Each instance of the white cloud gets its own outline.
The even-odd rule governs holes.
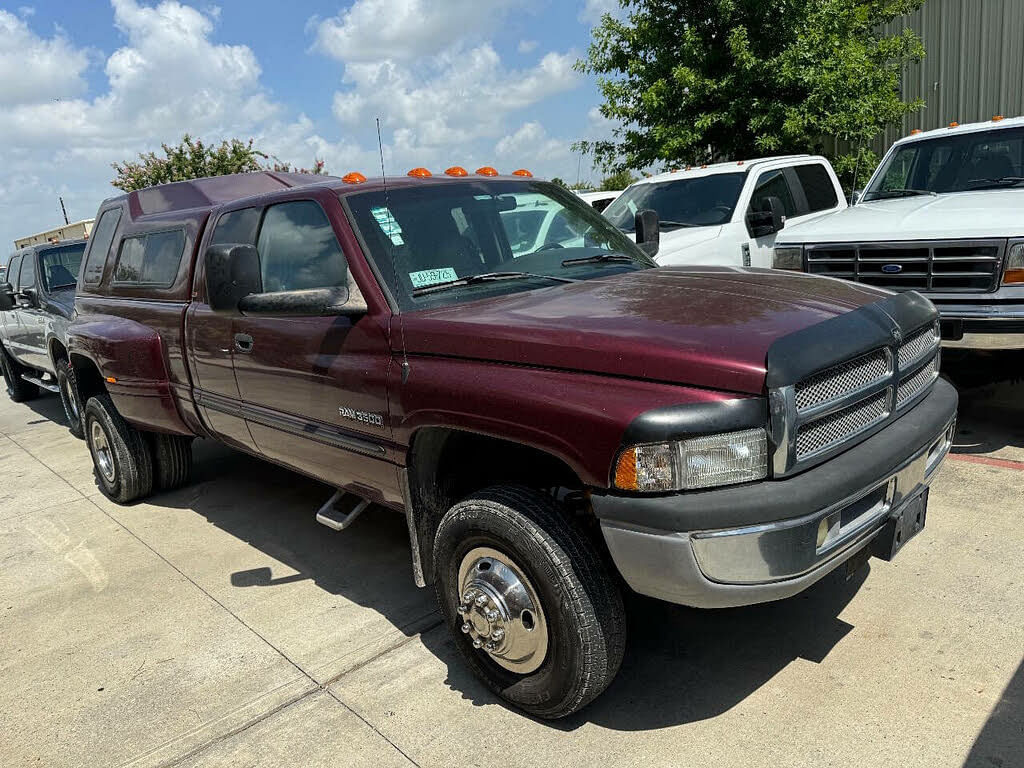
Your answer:
[[[380,61],[385,54],[387,59],[405,61],[437,53],[452,45],[453,38],[472,37],[480,39],[496,27],[506,9],[514,5],[514,0],[447,0],[440,2],[429,0],[357,0],[353,5],[336,16],[317,23],[315,47],[323,53],[346,63]]]
[[[528,40],[524,39],[519,41],[517,48],[519,53],[526,54],[531,52],[536,49],[538,45],[538,41],[534,40]]]
[[[621,7],[619,0],[584,0],[583,7],[579,14],[579,20],[584,23],[595,25],[599,23],[604,13],[609,13],[616,17],[621,17],[626,14]]]
[[[86,84],[83,75],[89,64],[88,54],[85,50],[75,49],[61,33],[44,40],[33,34],[24,20],[7,11],[0,10],[0,104],[19,104],[35,101],[46,101],[76,96],[85,92]]]

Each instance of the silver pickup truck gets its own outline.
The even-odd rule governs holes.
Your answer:
[[[71,432],[82,438],[81,411],[65,341],[67,327],[73,312],[75,289],[79,268],[86,244],[84,239],[43,245],[34,245],[14,252],[6,266],[6,272],[0,285],[0,362],[8,394],[16,403],[38,396],[40,389],[60,394]]]

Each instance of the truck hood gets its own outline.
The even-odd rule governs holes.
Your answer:
[[[777,237],[776,246],[823,242],[878,241],[902,241],[924,239],[993,238],[1015,237],[1024,234],[1024,219],[1020,216],[1024,205],[1024,188],[941,194],[934,196],[920,196],[863,202],[834,214],[783,229]]]
[[[403,319],[407,353],[465,358],[661,381],[747,394],[760,394],[764,391],[766,351],[776,339],[884,297],[888,293],[867,286],[770,270],[717,267],[665,267],[565,284],[440,308],[407,313]],[[392,337],[399,344],[403,334],[395,328]]]
[[[672,230],[661,230],[659,251],[654,261],[660,261],[665,257],[700,243],[712,240],[720,236],[722,229],[722,225],[713,225],[697,227],[683,227]]]

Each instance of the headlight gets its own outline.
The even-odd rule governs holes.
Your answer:
[[[802,251],[802,247],[778,247],[773,249],[773,254],[772,267],[778,269],[784,269],[802,271],[803,267]]]
[[[681,441],[638,445],[627,448],[619,455],[614,471],[614,486],[623,490],[646,492],[658,492],[696,489],[758,480],[767,476],[767,436],[764,429],[752,429],[741,431],[694,438]]]
[[[1011,245],[1009,249],[1003,279],[1003,284],[1017,284],[1024,283],[1024,242],[1018,242]]]

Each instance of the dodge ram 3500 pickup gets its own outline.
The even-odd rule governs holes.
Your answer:
[[[268,172],[177,182],[104,201],[81,271],[68,347],[85,407],[85,431],[99,487],[121,503],[187,481],[192,437],[212,438],[321,480],[339,490],[315,515],[330,528],[343,529],[371,503],[404,513],[410,536],[414,579],[433,586],[445,621],[469,666],[500,697],[539,717],[563,717],[588,703],[611,682],[623,656],[626,627],[618,574],[637,593],[697,607],[739,606],[794,595],[842,564],[875,555],[888,559],[925,523],[928,484],[950,446],[958,397],[938,372],[937,314],[921,296],[760,268],[655,268],[657,215],[638,210],[635,244],[572,193],[520,171],[508,176],[454,167],[439,175],[418,167],[402,178],[308,177]],[[531,252],[513,252],[507,212],[536,208],[540,197],[566,220],[563,239],[548,237]]]
[[[17,403],[36,397],[40,388],[60,394],[70,431],[78,437],[82,437],[81,409],[66,348],[65,334],[73,309],[75,284],[86,241],[74,240],[22,248],[11,256],[6,273],[7,280],[0,281],[0,362],[8,395]]]

